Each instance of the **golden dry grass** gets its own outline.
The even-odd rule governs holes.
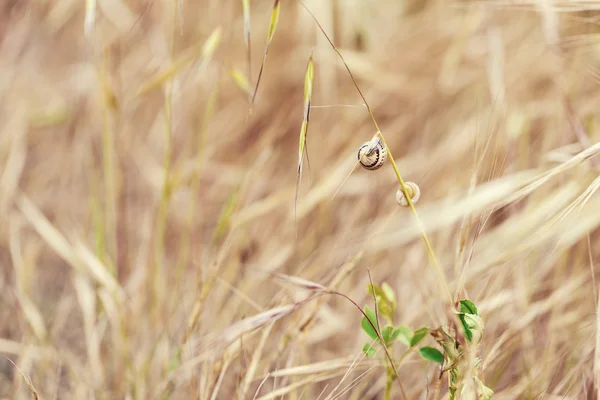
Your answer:
[[[5,1],[0,4],[0,373],[0,398],[83,399],[157,399],[168,393],[170,399],[375,399],[383,398],[386,365],[360,357],[365,338],[358,309],[340,297],[324,296],[304,302],[314,290],[306,280],[338,290],[360,304],[373,304],[365,289],[370,279],[389,282],[398,295],[397,322],[415,328],[448,324],[449,302],[421,237],[423,226],[452,294],[475,301],[486,326],[481,345],[482,377],[498,399],[598,399],[600,395],[600,337],[597,317],[600,201],[597,195],[600,143],[597,2],[539,1],[500,2],[309,0],[304,1],[339,48],[370,105],[404,179],[417,183],[422,191],[415,215],[395,203],[398,181],[389,163],[376,172],[357,168],[331,201],[332,197],[356,162],[356,149],[377,132],[342,63],[307,12],[295,0],[283,1],[251,115],[249,103],[263,56],[274,2],[251,1],[250,23],[244,22],[243,1],[165,1],[119,0],[91,1]],[[307,147],[310,170],[305,166],[295,209],[298,137],[303,118],[304,73],[311,51],[314,62],[313,106],[340,104],[357,107],[316,107],[311,110]],[[423,399],[440,370],[412,354],[397,369],[408,398]],[[246,44],[248,26],[252,45]]]

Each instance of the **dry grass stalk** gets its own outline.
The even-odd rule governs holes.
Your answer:
[[[33,396],[33,400],[38,400],[40,397],[29,377],[26,376],[21,370],[11,359],[7,358],[7,359],[17,370],[21,376],[25,381]]]
[[[448,318],[445,304],[466,296],[476,303],[487,326],[479,349],[481,377],[498,398],[588,398],[600,396],[599,240],[598,157],[598,74],[595,57],[597,9],[590,2],[467,2],[458,6],[429,1],[384,2],[375,7],[358,0],[308,1],[309,15],[300,3],[195,1],[63,1],[38,3],[4,2],[0,9],[0,231],[0,353],[13,359],[0,361],[0,397],[56,398],[151,398],[167,392],[171,398],[277,398],[359,399],[380,397],[388,382],[384,363],[363,356],[358,310],[332,291],[343,294],[360,306],[374,302],[364,289],[370,271],[375,282],[387,281],[397,294],[397,320],[408,327],[435,326]],[[432,397],[448,396],[437,367],[420,360],[416,353],[396,346],[389,352],[408,398]],[[389,158],[378,172],[356,168],[358,146],[375,136],[385,142]],[[309,144],[311,181],[292,210],[298,191],[298,158],[302,164]],[[398,208],[394,193],[408,194],[410,180],[420,187],[418,207]],[[298,136],[300,107],[311,133]],[[309,108],[301,97],[309,74],[311,95]],[[250,43],[256,37],[268,38],[262,50]]]
[[[247,80],[252,82],[252,58],[251,35],[251,13],[250,0],[242,0],[242,4],[244,24],[244,39],[247,51]],[[247,90],[247,91],[249,95],[249,90]]]
[[[268,53],[279,20],[280,9],[281,7],[280,0],[274,0],[273,7],[270,20],[266,44],[261,65],[254,90],[252,94],[250,112],[252,112],[252,107],[254,104],[265,66]],[[251,79],[250,74],[247,79]],[[249,55],[250,50],[248,50]]]

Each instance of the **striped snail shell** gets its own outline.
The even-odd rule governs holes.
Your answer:
[[[386,147],[380,138],[376,137],[370,141],[368,141],[362,144],[358,151],[358,159],[362,167],[368,170],[376,170],[380,168],[385,162],[387,158],[388,153]]]
[[[420,196],[420,191],[419,187],[416,183],[410,182],[406,182],[405,184],[407,191],[410,196],[412,203],[415,204],[419,200]],[[396,193],[396,200],[399,205],[404,207],[408,207],[409,205],[405,195],[401,188],[399,188]]]

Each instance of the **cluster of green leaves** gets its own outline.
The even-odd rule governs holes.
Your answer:
[[[461,389],[461,385],[464,377],[468,375],[467,365],[464,361],[463,353],[465,350],[462,345],[457,344],[457,338],[452,335],[446,326],[441,326],[432,333],[436,340],[444,350],[444,354],[447,364],[445,368],[449,375],[449,395],[450,400],[454,400]],[[475,351],[481,339],[484,328],[483,320],[479,317],[477,308],[470,300],[461,300],[459,304],[459,310],[457,314],[460,319],[465,339]],[[493,392],[490,388],[486,387],[478,377],[476,370],[474,378],[478,386],[479,400],[488,400],[492,397]],[[474,369],[478,367],[481,361],[478,356],[475,361]]]
[[[363,316],[361,323],[362,330],[373,340],[364,344],[363,351],[367,357],[374,358],[377,353],[376,346],[383,344],[387,349],[391,349],[396,342],[400,342],[409,347],[397,362],[399,362],[422,342],[429,333],[433,336],[443,352],[434,347],[424,346],[419,348],[419,354],[423,359],[442,364],[446,364],[444,370],[449,373],[449,384],[450,400],[454,399],[460,388],[460,383],[466,372],[463,360],[463,346],[457,345],[457,338],[450,334],[446,325],[432,331],[426,327],[422,327],[414,331],[403,325],[394,325],[393,319],[397,306],[396,297],[393,290],[386,282],[381,285],[369,284],[367,289],[369,294],[375,298],[377,312],[366,304],[363,310],[366,316]],[[484,324],[474,303],[468,300],[460,300],[457,314],[461,322],[465,340],[476,348],[481,340]],[[474,378],[478,384],[479,400],[489,400],[494,392],[484,385],[475,373]],[[378,329],[383,343],[379,341]]]
[[[378,329],[377,314],[385,320],[385,324],[381,328],[380,334],[387,349],[391,348],[396,341],[403,343],[412,351],[429,333],[428,327],[422,327],[414,331],[408,327],[403,325],[394,326],[393,317],[397,306],[395,293],[392,288],[385,282],[380,286],[376,284],[368,284],[368,291],[370,295],[375,297],[377,308],[377,313],[368,305],[364,306],[364,311],[367,317],[362,316],[361,327],[370,338],[378,342],[378,336],[374,327]],[[427,360],[442,363],[444,359],[443,354],[435,348],[424,346],[419,349],[420,356]],[[375,357],[377,351],[375,347],[377,342],[367,342],[363,347],[363,352],[370,358]]]

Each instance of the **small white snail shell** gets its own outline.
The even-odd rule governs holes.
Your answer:
[[[408,194],[409,194],[413,204],[415,204],[419,200],[420,196],[420,190],[417,184],[412,182],[406,182],[405,184]],[[401,188],[399,188],[396,193],[396,200],[399,205],[405,207],[409,206],[408,202]]]
[[[380,168],[385,162],[387,158],[388,153],[386,147],[380,138],[378,136],[372,140],[366,142],[362,144],[358,151],[358,159],[362,167],[368,170],[376,170]]]

